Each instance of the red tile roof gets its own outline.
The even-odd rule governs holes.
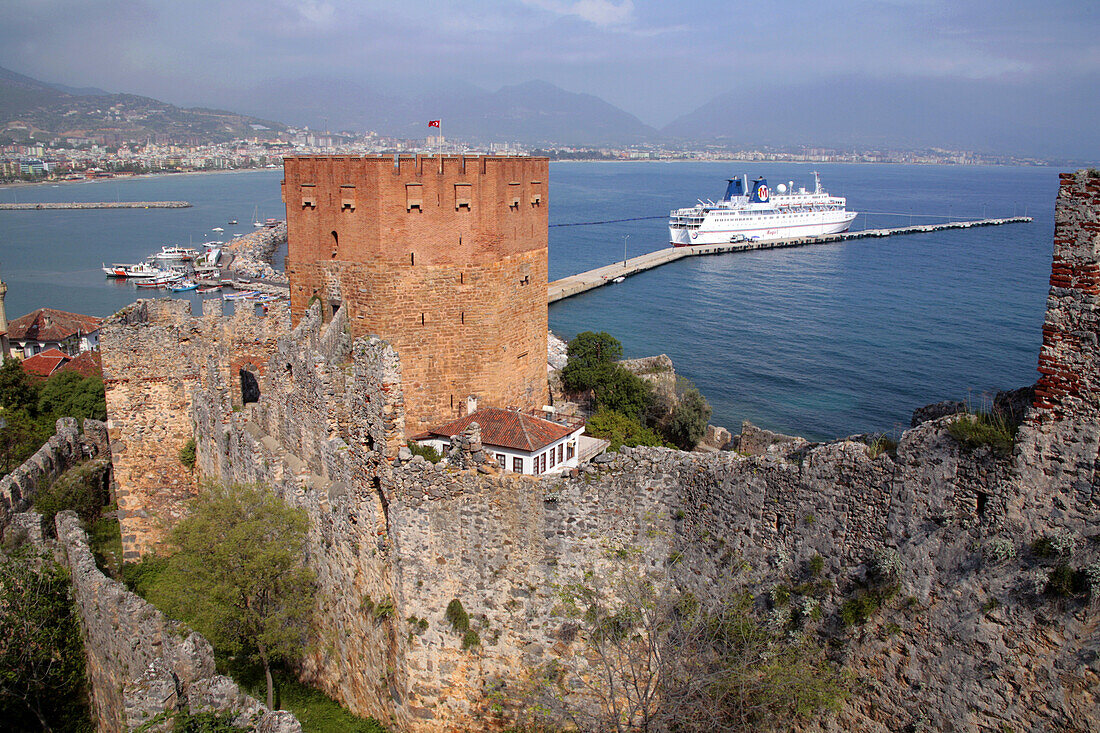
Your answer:
[[[34,355],[22,361],[21,366],[27,374],[40,377],[49,377],[71,358],[57,349],[50,349]]]
[[[580,426],[564,425],[517,411],[498,408],[482,408],[472,414],[447,424],[427,431],[431,436],[448,438],[462,433],[471,422],[477,422],[481,430],[482,444],[489,446],[494,446],[529,452],[537,451],[546,446],[569,435]]]
[[[57,371],[74,371],[85,377],[98,377],[102,378],[102,372],[101,357],[98,351],[90,350],[81,353],[70,361],[61,366]]]
[[[102,319],[96,317],[66,312],[48,308],[41,308],[11,321],[8,325],[8,336],[11,341],[28,340],[44,342],[59,342],[79,332],[85,334],[99,329]]]

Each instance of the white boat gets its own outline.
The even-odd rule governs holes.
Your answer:
[[[192,261],[199,253],[197,249],[174,246],[163,246],[160,252],[154,255],[153,258],[159,261],[170,262]]]
[[[133,278],[137,279],[152,278],[164,273],[164,271],[146,262],[138,264],[114,264],[110,266],[103,265],[102,269],[108,277],[121,278]]]
[[[814,171],[815,186],[812,192],[802,188],[795,192],[793,182],[777,185],[773,195],[764,177],[756,179],[750,187],[747,177],[729,179],[725,194],[720,201],[701,201],[693,207],[670,211],[669,227],[670,243],[674,246],[688,246],[737,242],[749,240],[770,240],[818,236],[846,231],[858,213],[846,211],[846,199],[829,195],[821,186],[819,175]]]

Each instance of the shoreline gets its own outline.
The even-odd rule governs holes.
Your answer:
[[[240,168],[236,169],[166,172],[160,172],[120,175],[107,178],[88,178],[77,180],[61,180],[26,182],[16,182],[0,183],[0,189],[19,188],[26,187],[57,186],[69,184],[83,184],[106,183],[137,179],[142,179],[158,177],[170,177],[200,175],[240,174],[261,171],[282,171],[281,167],[273,169],[262,167],[256,168]]]

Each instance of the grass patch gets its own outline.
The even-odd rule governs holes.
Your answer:
[[[859,626],[865,623],[888,601],[898,593],[900,587],[896,584],[892,584],[882,588],[868,589],[860,589],[855,596],[845,601],[840,608],[840,617],[845,627]]]
[[[387,729],[373,718],[359,718],[319,690],[304,684],[295,679],[289,674],[284,673],[277,675],[277,690],[276,707],[292,711],[301,723],[304,733],[387,733]],[[260,698],[264,694],[261,684],[257,690]]]
[[[962,414],[948,426],[948,434],[963,446],[972,450],[985,446],[989,447],[999,456],[1007,456],[1011,454],[1017,427],[1004,416],[997,413],[980,413],[976,414]]]
[[[868,447],[868,455],[872,460],[885,453],[893,457],[896,457],[898,442],[894,439],[886,435],[880,435],[872,441]]]
[[[190,471],[194,471],[196,460],[196,440],[191,436],[179,451],[178,456],[179,461]]]

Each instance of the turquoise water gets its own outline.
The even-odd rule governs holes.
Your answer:
[[[815,167],[830,193],[847,196],[850,210],[878,212],[858,217],[854,229],[1029,213],[1035,223],[852,241],[848,243],[682,260],[550,306],[550,327],[566,339],[583,330],[607,330],[622,340],[627,357],[667,352],[681,374],[695,382],[715,407],[712,421],[736,429],[744,418],[769,428],[820,439],[873,430],[895,431],[907,425],[913,407],[953,397],[980,404],[987,393],[1033,383],[1049,274],[1057,170],[1042,168],[692,163],[554,163],[551,168],[551,224],[651,216],[722,194],[725,178],[743,173],[810,187]],[[278,170],[162,177],[0,190],[0,201],[189,200],[195,207],[183,210],[0,212],[0,273],[8,285],[9,318],[44,305],[99,315],[109,314],[137,297],[131,285],[106,280],[98,269],[101,262],[137,260],[164,245],[204,241],[215,227],[247,232],[254,217],[282,216]],[[550,271],[552,279],[623,258],[625,236],[628,256],[667,246],[667,229],[662,219],[583,227],[553,227],[550,231]]]

